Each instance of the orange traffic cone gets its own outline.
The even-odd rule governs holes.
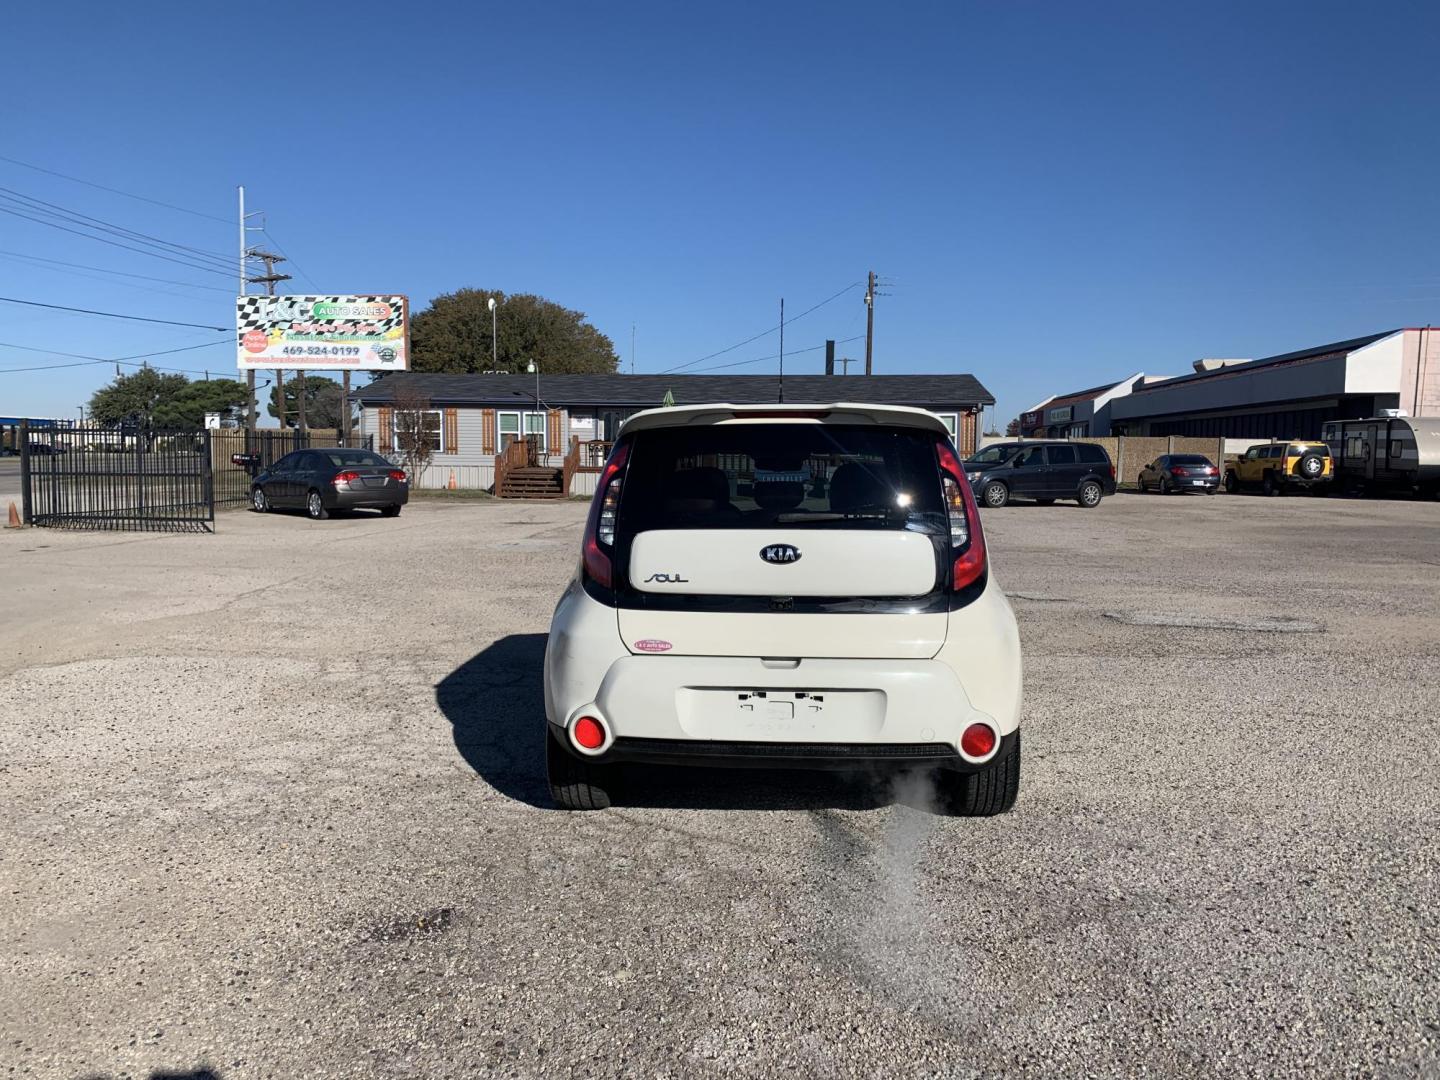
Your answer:
[[[449,475],[448,488],[450,490],[457,490],[458,486],[454,469],[452,468]]]
[[[8,511],[8,522],[7,527],[17,529],[22,527],[22,523],[15,503],[10,501]]]

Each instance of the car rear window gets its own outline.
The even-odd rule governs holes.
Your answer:
[[[1322,443],[1316,444],[1307,444],[1296,446],[1292,446],[1287,449],[1286,455],[1292,457],[1301,457],[1306,454],[1313,453],[1319,456],[1329,456],[1328,446]]]
[[[388,466],[390,462],[374,452],[356,449],[329,449],[317,452],[329,463],[337,467],[352,466]]]
[[[935,453],[936,434],[914,429],[813,424],[765,423],[648,430],[636,433],[622,487],[618,529],[628,535],[654,529],[741,529],[782,525],[788,528],[891,528],[945,534],[948,529]]]
[[[1212,464],[1209,459],[1202,455],[1186,454],[1177,454],[1170,457],[1171,464],[1180,465],[1208,465]]]

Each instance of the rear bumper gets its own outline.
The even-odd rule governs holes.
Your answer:
[[[799,743],[676,740],[627,737],[619,737],[604,754],[582,759],[595,764],[636,764],[756,769],[765,768],[837,771],[935,769],[967,773],[987,768],[1011,755],[1019,739],[1018,729],[1001,738],[999,749],[992,757],[979,764],[968,762],[946,743]],[[562,729],[550,723],[549,734],[564,751],[578,758]]]
[[[408,485],[404,485],[397,491],[393,489],[377,489],[333,490],[322,498],[327,509],[352,509],[371,508],[404,505],[408,502]]]

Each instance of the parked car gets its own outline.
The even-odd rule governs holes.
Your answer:
[[[1326,422],[1322,434],[1334,460],[1336,482],[1348,490],[1361,491],[1390,489],[1426,496],[1440,496],[1440,419],[1433,417],[1382,416],[1374,418]]]
[[[987,507],[1000,508],[1016,497],[1032,500],[1043,505],[1053,504],[1057,499],[1074,499],[1084,508],[1097,507],[1104,496],[1113,495],[1116,489],[1115,469],[1104,447],[1094,443],[1024,441],[997,444],[984,448],[964,462],[965,472],[981,503]]]
[[[1206,456],[1195,454],[1167,454],[1159,457],[1143,468],[1136,479],[1141,493],[1154,490],[1165,496],[1173,493],[1196,492],[1213,495],[1219,487],[1220,477],[1218,468]]]
[[[607,807],[621,777],[615,766],[632,763],[926,770],[947,810],[963,815],[993,815],[1014,805],[1020,778],[1021,663],[1015,618],[992,574],[975,500],[941,420],[921,410],[871,405],[689,406],[640,412],[627,420],[601,475],[585,529],[577,572],[554,612],[544,667],[549,785],[556,804],[575,810]]]
[[[325,448],[300,450],[286,455],[255,476],[251,486],[251,502],[254,510],[264,513],[272,508],[303,507],[312,519],[324,519],[333,511],[367,508],[379,509],[383,516],[397,516],[408,501],[408,479],[405,472],[380,455],[364,449]]]
[[[1225,481],[1227,492],[1235,493],[1245,488],[1259,488],[1265,495],[1279,495],[1288,490],[1310,489],[1328,485],[1333,477],[1333,465],[1328,447],[1322,442],[1291,441],[1256,445],[1251,447],[1231,465],[1227,466]]]

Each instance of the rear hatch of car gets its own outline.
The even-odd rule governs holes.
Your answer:
[[[936,434],[922,427],[772,420],[641,430],[633,436],[617,517],[615,594],[620,633],[631,652],[778,658],[928,658],[944,644],[948,617],[945,577],[949,535],[935,453]]]

